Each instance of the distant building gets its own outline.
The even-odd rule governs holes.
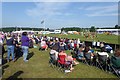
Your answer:
[[[49,30],[50,35],[51,34],[54,34],[54,30]]]
[[[28,30],[22,30],[20,31],[14,31],[11,33],[20,33],[20,34],[24,32],[31,33],[32,33],[33,35],[34,31]]]
[[[60,34],[61,32],[62,31],[57,29],[55,30],[43,31],[38,31],[26,30],[16,31],[11,32],[13,33],[24,33],[22,32],[32,33],[45,34]]]
[[[55,35],[56,34],[60,34],[61,32],[61,30],[54,30]]]
[[[50,34],[50,32],[48,31],[40,31],[39,34]]]
[[[47,31],[40,31],[39,34],[60,34],[61,32],[61,30],[51,30]]]
[[[98,34],[101,34],[107,32],[111,34],[120,35],[120,29],[98,29],[96,30]]]

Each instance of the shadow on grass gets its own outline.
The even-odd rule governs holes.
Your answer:
[[[9,67],[9,65],[4,65],[6,66],[2,66],[2,69],[5,69]]]
[[[21,56],[22,58],[23,53],[21,48],[17,48],[15,51],[15,61],[17,61]]]
[[[7,80],[16,80],[18,77],[19,76],[24,73],[22,72],[24,71],[18,71],[11,76],[6,79]],[[20,80],[22,80],[21,78]]]
[[[2,66],[2,76],[4,74],[4,70],[10,66],[8,65],[4,65],[6,66]]]
[[[3,58],[2,61],[2,65],[6,64],[7,63],[7,59]]]
[[[34,54],[34,52],[30,52],[28,55],[27,59],[29,60]]]

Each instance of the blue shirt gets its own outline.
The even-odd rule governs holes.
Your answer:
[[[14,45],[13,41],[14,43],[14,38],[11,38],[7,40],[7,45],[9,46]]]
[[[22,44],[20,45],[25,46],[29,46],[29,38],[26,36],[22,36],[21,38],[21,42]]]

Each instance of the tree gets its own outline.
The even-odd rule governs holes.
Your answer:
[[[115,25],[115,29],[119,28],[118,27],[118,25]]]
[[[115,25],[115,29],[120,29],[120,26],[119,25]]]
[[[95,26],[91,26],[90,31],[91,32],[96,32]]]
[[[47,32],[48,31],[51,29],[47,28]]]

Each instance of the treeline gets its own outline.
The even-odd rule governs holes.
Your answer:
[[[67,31],[72,31],[85,32],[85,31],[96,32],[96,29],[120,29],[120,26],[116,25],[114,26],[116,27],[110,27],[98,28],[94,27],[96,26],[91,26],[91,28],[84,28],[74,27],[62,28],[62,30]]]
[[[85,31],[96,32],[96,29],[120,29],[120,26],[116,25],[114,26],[116,27],[110,27],[98,28],[94,27],[96,26],[91,26],[90,28],[86,28],[74,27],[70,27],[64,28],[64,27],[60,29],[63,31],[67,31],[65,32],[70,31],[72,31],[85,32]],[[6,27],[4,28],[0,28],[0,31],[7,32],[18,31],[23,30],[27,30],[40,31],[45,29],[42,28],[31,28],[25,27],[21,28],[17,27]],[[48,28],[46,29],[45,30],[52,30]]]
[[[29,30],[38,31],[45,30],[42,28],[21,28],[11,27],[7,27],[5,28],[1,28],[0,31],[7,32],[17,31],[24,30]]]
[[[74,31],[83,32],[87,31],[94,32],[96,31],[96,29],[93,25],[91,28],[85,28],[73,27],[64,28],[60,29],[63,31],[63,30],[67,32],[68,31]]]
[[[83,28],[75,27],[70,27],[66,28],[62,28],[61,30],[63,31],[63,30],[67,32],[68,31],[76,31],[80,32],[83,31]]]
[[[109,27],[99,28],[95,28],[98,29],[120,29],[120,26],[119,25],[115,25],[115,27]]]

